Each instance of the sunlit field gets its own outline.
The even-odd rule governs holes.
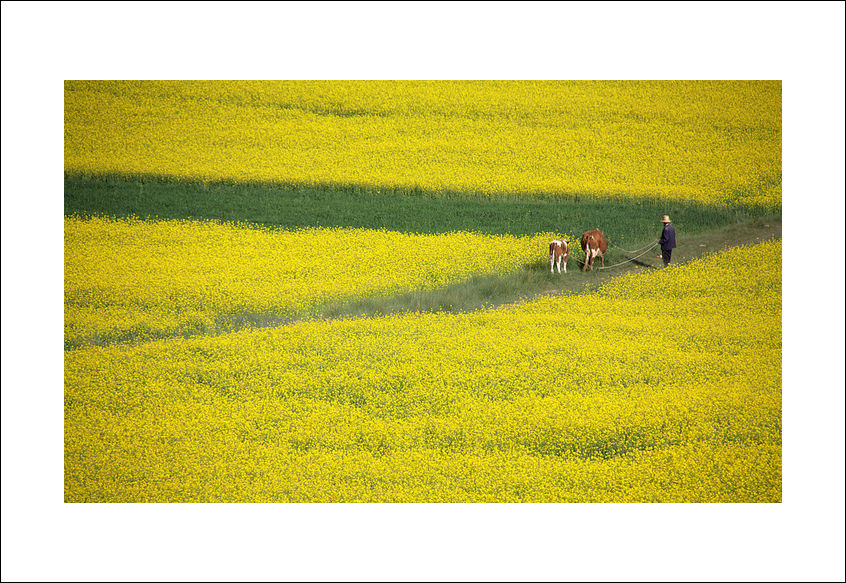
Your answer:
[[[596,82],[384,82],[136,82],[66,81],[65,86],[65,172],[75,175],[155,176],[175,180],[276,183],[286,185],[366,188],[370,192],[396,188],[409,192],[455,192],[486,195],[503,194],[582,195],[612,198],[650,197],[699,203],[744,204],[776,208],[781,204],[781,82],[750,81]]]
[[[780,502],[782,485],[781,380],[781,81],[575,82],[297,81],[293,82],[65,81],[64,136],[65,502]],[[579,235],[597,227],[609,238],[608,271],[580,272]],[[680,243],[673,264],[659,269],[653,248],[663,215],[672,215]],[[548,242],[563,237],[572,242],[568,274],[549,274]]]
[[[422,235],[361,229],[308,229],[284,231],[206,221],[150,221],[91,218],[87,220],[65,218],[65,346],[73,347],[88,343],[100,344],[222,332],[246,326],[281,322],[291,318],[318,315],[323,305],[359,298],[385,296],[416,290],[433,290],[479,275],[507,274],[546,254],[551,234],[541,234],[530,237],[490,236],[465,232],[435,235]]]
[[[781,502],[781,242],[776,241],[714,254],[688,264],[626,276],[591,293],[546,299],[468,314],[415,314],[378,318],[314,321],[203,338],[159,340],[130,346],[86,347],[65,352],[65,501],[456,502]]]

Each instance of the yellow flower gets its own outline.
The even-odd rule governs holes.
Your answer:
[[[668,270],[630,275],[603,289],[583,295],[541,299],[516,306],[461,315],[424,313],[380,318],[315,321],[202,338],[161,340],[129,346],[89,347],[65,352],[65,501],[97,501],[544,502],[775,502],[781,500],[781,243],[777,241],[720,253]]]
[[[67,81],[65,85],[65,168],[67,172],[159,175],[188,180],[267,181],[311,185],[326,184],[468,192],[482,195],[534,193],[547,194],[593,193],[608,197],[646,196],[709,203],[734,201],[777,207],[781,201],[781,82],[744,81],[624,82],[555,82],[545,81],[471,82],[357,81],[238,82],[234,81],[186,82]]]

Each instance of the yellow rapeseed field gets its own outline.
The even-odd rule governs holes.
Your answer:
[[[417,314],[367,319],[314,321],[203,338],[158,340],[132,346],[86,347],[65,352],[65,501],[134,501],[507,502],[777,502],[781,500],[781,242],[775,241],[718,253],[684,265],[630,275],[592,293],[541,299],[520,305],[466,314]]]
[[[551,235],[539,234],[531,237],[495,236],[463,232],[434,235],[423,235],[363,229],[305,229],[289,231],[209,221],[150,221],[123,219],[65,217],[65,343],[68,348],[87,343],[105,343],[224,331],[245,326],[316,314],[325,303],[438,288],[481,274],[505,274],[529,262],[545,255]]]
[[[490,194],[556,193],[669,198],[708,203],[751,203],[777,208],[781,203],[781,83],[777,81],[564,82],[522,81],[379,81],[213,82],[69,81],[65,83],[65,172],[89,174],[158,175],[190,180],[269,181],[303,185],[350,185]]]

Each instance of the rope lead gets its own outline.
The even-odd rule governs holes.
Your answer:
[[[619,263],[612,265],[600,267],[596,269],[610,269],[624,264],[635,260],[641,256],[645,254],[659,244],[657,240],[646,247],[635,251],[631,251],[631,252],[623,250],[627,253],[634,253],[639,251],[643,251],[635,257]],[[586,263],[576,259],[577,262],[584,266]],[[622,249],[612,244],[615,247],[622,250]]]

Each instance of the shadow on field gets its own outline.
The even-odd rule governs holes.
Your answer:
[[[749,205],[717,206],[643,198],[613,199],[581,194],[488,195],[345,185],[324,186],[187,182],[158,177],[124,178],[117,176],[66,176],[64,186],[64,214],[171,219],[192,219],[242,222],[287,229],[314,227],[366,228],[425,234],[468,231],[490,234],[532,235],[536,233],[575,234],[597,227],[621,247],[632,249],[660,234],[660,217],[669,213],[677,225],[688,232],[710,230],[761,216],[772,211]]]

